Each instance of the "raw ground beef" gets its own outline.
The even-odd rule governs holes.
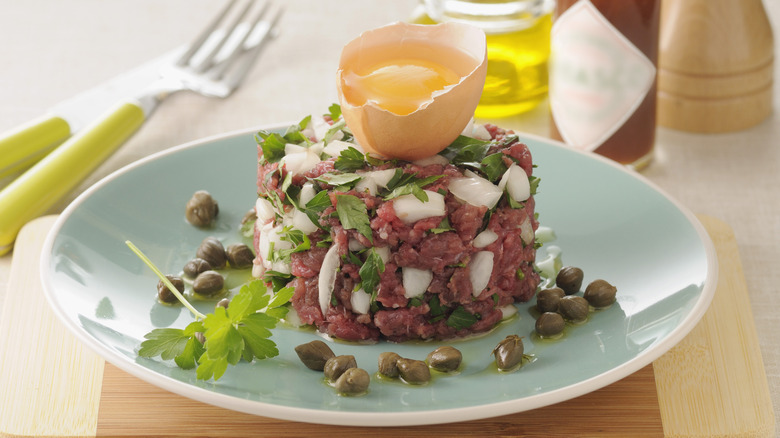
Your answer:
[[[295,290],[291,304],[302,321],[331,336],[353,341],[385,339],[395,341],[418,339],[445,339],[465,336],[490,330],[502,319],[502,307],[529,300],[534,294],[540,280],[534,266],[536,249],[532,231],[539,226],[534,214],[534,196],[512,208],[504,195],[493,210],[464,203],[447,190],[450,179],[463,176],[465,168],[447,164],[432,164],[424,166],[401,162],[403,171],[421,178],[432,175],[443,176],[424,189],[443,193],[450,230],[439,232],[442,216],[423,219],[408,225],[397,217],[393,205],[394,201],[353,189],[341,192],[321,182],[316,183],[319,190],[330,190],[331,205],[318,213],[319,228],[311,233],[311,249],[290,254],[290,284]],[[350,247],[388,248],[374,299],[367,313],[355,312],[351,297],[360,282],[360,257],[349,257]],[[357,196],[366,206],[370,222],[372,240],[354,229],[345,229],[336,213],[336,193]],[[485,125],[494,141],[489,153],[501,152],[506,165],[517,164],[532,177],[532,158],[527,145],[516,141],[500,143],[509,133],[492,125]],[[319,300],[319,274],[330,245],[337,245],[341,257],[330,301],[324,315]],[[284,200],[285,192],[282,188],[284,172],[278,165],[261,159],[258,169],[258,193],[261,198],[274,193]],[[493,266],[487,287],[473,294],[469,271],[471,258],[479,251],[493,252]],[[404,266],[432,271],[432,280],[423,294],[411,299],[406,297],[402,274]],[[291,185],[298,185],[334,171],[334,157],[324,160],[303,174],[291,177]],[[474,236],[486,229],[493,231],[499,238],[482,249],[473,247]],[[474,316],[471,325],[452,324],[451,317],[455,311]],[[255,237],[256,265],[264,266],[259,246],[261,229],[258,224]],[[263,149],[258,146],[259,158],[263,157]]]

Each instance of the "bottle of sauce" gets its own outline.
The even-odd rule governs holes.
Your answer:
[[[656,127],[656,90],[659,20],[661,0],[557,0],[551,36],[550,82],[550,103],[552,115],[551,136],[581,150],[593,151],[636,169],[646,166],[651,161]]]

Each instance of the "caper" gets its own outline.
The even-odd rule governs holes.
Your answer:
[[[427,360],[428,366],[438,371],[449,372],[456,370],[460,365],[462,361],[462,353],[456,348],[449,346],[442,346],[429,353]]]
[[[193,282],[192,288],[195,293],[206,296],[212,296],[223,290],[224,284],[224,278],[218,273],[214,271],[205,271],[198,275]]]
[[[220,300],[219,300],[216,305],[215,307],[222,307],[226,309],[228,308],[230,303],[230,299],[228,298],[224,298]]]
[[[583,272],[580,268],[569,266],[561,268],[556,278],[556,285],[564,291],[566,295],[571,295],[580,291],[583,279]]]
[[[226,249],[227,260],[231,268],[238,269],[244,269],[252,266],[255,256],[251,249],[246,245],[242,243],[229,245]]]
[[[406,382],[412,384],[423,384],[428,382],[431,378],[430,370],[427,364],[420,360],[402,358],[397,361],[397,366],[400,377]]]
[[[210,263],[205,260],[201,258],[196,257],[185,264],[183,271],[186,276],[190,278],[195,278],[199,274],[206,271],[213,269]]]
[[[565,292],[561,288],[553,287],[554,288],[544,289],[538,292],[536,306],[539,311],[543,313],[546,312],[553,312],[557,311],[560,299],[565,296]]]
[[[543,337],[554,336],[561,333],[565,326],[565,322],[563,318],[560,314],[553,312],[545,312],[540,315],[535,324],[535,329],[538,334]]]
[[[315,340],[308,343],[299,345],[294,349],[302,363],[309,369],[317,371],[323,371],[327,360],[336,356],[330,348],[325,342],[319,340]]]
[[[524,344],[523,346],[522,338],[516,335],[509,335],[504,340],[500,341],[494,349],[492,353],[494,355],[496,364],[499,370],[510,370],[521,364],[524,352]]]
[[[565,319],[574,322],[582,322],[587,318],[589,311],[589,304],[584,298],[574,295],[570,295],[561,299],[558,311]]]
[[[614,303],[617,290],[617,288],[604,280],[598,279],[590,283],[587,287],[584,293],[584,297],[592,307],[597,308],[602,308],[607,307],[613,303]]]
[[[356,368],[357,364],[353,355],[341,355],[340,356],[330,357],[325,363],[323,370],[326,377],[332,381],[336,381],[345,371],[351,368]]]
[[[384,352],[379,355],[378,362],[378,369],[379,373],[385,376],[390,377],[398,377],[399,373],[397,365],[397,361],[402,357],[396,353],[392,352]]]
[[[194,193],[190,200],[186,203],[185,214],[186,220],[193,225],[200,227],[206,227],[211,225],[217,217],[219,211],[218,204],[207,191],[201,190]]]
[[[370,377],[367,371],[354,367],[346,370],[335,382],[335,389],[342,394],[349,395],[357,395],[365,393],[367,391],[370,381]]]
[[[201,243],[197,249],[196,256],[206,261],[211,265],[213,269],[223,269],[226,265],[227,258],[224,247],[220,241],[214,237],[206,237]]]
[[[157,292],[158,298],[161,302],[166,303],[174,303],[178,302],[178,298],[170,291],[165,283],[161,279],[157,285]],[[184,292],[185,286],[183,280],[179,277],[170,275],[166,275],[166,277],[179,292]]]

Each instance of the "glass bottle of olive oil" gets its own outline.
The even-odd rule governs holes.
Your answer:
[[[550,0],[423,0],[414,15],[413,22],[423,24],[433,24],[446,21],[459,21],[479,27],[486,32],[488,51],[487,75],[481,99],[475,113],[478,118],[491,118],[511,116],[531,110],[546,98],[548,89],[548,61],[550,53],[550,34],[554,1]]]

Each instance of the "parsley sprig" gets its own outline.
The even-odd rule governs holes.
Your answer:
[[[279,352],[275,343],[269,339],[272,334],[270,330],[275,327],[280,318],[284,318],[288,310],[285,306],[292,297],[293,287],[283,287],[274,294],[269,292],[262,280],[255,280],[242,286],[239,291],[231,300],[227,308],[217,306],[213,313],[203,314],[193,307],[152,262],[132,242],[126,241],[127,246],[150,267],[182,304],[192,312],[196,319],[183,329],[173,328],[157,328],[146,334],[138,352],[139,356],[149,358],[159,356],[164,360],[173,360],[181,369],[196,369],[196,377],[201,380],[218,379],[224,375],[228,365],[235,365],[242,359],[250,363],[254,358],[263,359],[277,356]]]

